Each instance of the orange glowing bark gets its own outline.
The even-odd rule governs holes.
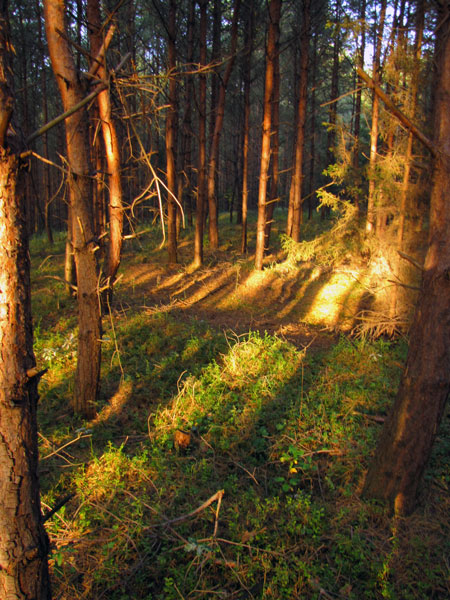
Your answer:
[[[115,124],[112,118],[109,89],[105,89],[98,94],[97,102],[105,151],[108,174],[109,208],[109,238],[106,262],[104,269],[104,276],[109,296],[111,296],[114,282],[120,265],[123,236],[123,216],[122,185],[120,171],[120,149]],[[87,14],[89,26],[89,35],[92,55],[96,57],[102,47],[103,37],[101,22],[99,0],[88,0],[87,7]],[[104,56],[98,68],[97,75],[102,80],[106,80],[107,74]]]
[[[79,329],[77,367],[73,400],[74,410],[89,418],[95,415],[95,403],[99,387],[100,365],[101,322],[97,283],[97,270],[95,257],[96,243],[94,239],[88,157],[86,127],[88,119],[84,109],[81,109],[65,119],[67,153],[70,172],[68,179],[73,228],[73,245],[76,269]],[[46,33],[51,62],[65,111],[70,109],[82,100],[82,91],[77,75],[74,61],[67,40],[57,32],[65,30],[65,7],[64,0],[45,0],[44,9]]]
[[[281,0],[271,0],[269,6],[269,23],[266,50],[266,63],[262,131],[262,141],[260,167],[260,175],[258,199],[258,214],[256,238],[255,268],[262,271],[265,246],[266,210],[267,204],[267,192],[270,158],[272,119],[272,111],[271,102],[274,83],[274,64],[276,48],[276,40],[279,33],[279,25],[281,9]]]
[[[449,308],[450,288],[450,212],[448,202],[450,190],[450,7],[447,2],[439,4],[438,21],[441,25],[438,31],[436,63],[437,69],[434,142],[439,151],[435,158],[431,201],[429,245],[425,261],[422,288],[411,331],[407,363],[394,406],[381,434],[373,462],[367,474],[364,491],[365,496],[381,498],[390,502],[397,513],[406,514],[414,508],[417,490],[425,469],[450,390],[450,348],[448,341],[450,334]]]

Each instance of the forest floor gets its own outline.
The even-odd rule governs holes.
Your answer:
[[[113,305],[104,320],[102,384],[97,417],[89,423],[72,414],[69,406],[76,360],[76,301],[67,298],[61,282],[63,239],[51,250],[38,238],[32,244],[35,349],[39,366],[50,367],[40,386],[39,436],[44,510],[48,510],[69,493],[74,496],[46,523],[52,547],[51,564],[55,597],[62,600],[95,599],[323,599],[340,598],[442,599],[450,597],[449,566],[449,418],[445,417],[421,491],[418,509],[406,520],[390,515],[384,506],[359,498],[364,473],[397,386],[406,355],[406,340],[349,336],[359,332],[357,316],[373,288],[362,256],[333,262],[309,260],[293,261],[278,245],[282,223],[274,223],[274,248],[262,273],[253,272],[251,258],[238,254],[239,228],[222,223],[222,246],[214,254],[205,249],[205,267],[192,271],[192,231],[182,235],[178,265],[166,265],[165,251],[159,248],[161,234],[155,229],[127,241]]]

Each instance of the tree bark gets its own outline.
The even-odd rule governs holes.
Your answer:
[[[91,419],[95,414],[95,403],[99,387],[101,328],[100,311],[97,284],[97,271],[94,253],[97,247],[94,237],[89,173],[86,129],[87,117],[85,110],[80,110],[65,119],[67,152],[70,172],[68,179],[73,228],[73,242],[77,279],[78,320],[79,324],[77,366],[73,402],[74,410]],[[64,110],[68,110],[82,100],[82,92],[68,43],[57,31],[65,31],[65,24],[64,20],[65,8],[64,0],[45,0],[44,5],[45,25],[51,62],[62,99]]]
[[[97,102],[105,150],[108,175],[108,182],[109,200],[108,204],[109,214],[109,238],[107,246],[107,253],[103,276],[105,281],[101,283],[107,286],[104,297],[108,296],[108,301],[111,302],[114,282],[120,265],[123,239],[123,211],[120,150],[118,138],[114,121],[112,117],[111,103],[109,89],[104,89],[97,95]],[[103,40],[99,0],[88,0],[87,7],[87,14],[91,51],[92,56],[97,56],[102,46]],[[105,58],[103,58],[102,62],[98,67],[97,74],[100,80],[107,80],[107,74]]]
[[[362,89],[359,85],[356,94],[354,128],[354,136],[355,142],[353,150],[353,165],[355,169],[359,169],[360,153],[360,129],[361,117],[362,95]],[[360,22],[360,29],[361,43],[357,51],[357,65],[362,69],[364,69],[364,59],[366,35],[366,0],[360,0],[360,12],[359,16]]]
[[[273,86],[271,102],[272,111],[271,124],[272,133],[271,134],[271,169],[270,186],[269,201],[266,207],[265,239],[264,244],[265,251],[269,248],[272,223],[275,207],[279,199],[279,140],[280,118],[280,72],[279,55],[280,51],[279,44],[279,39],[280,33],[279,26],[276,30],[276,34],[273,64]]]
[[[214,130],[212,134],[207,177],[207,198],[209,210],[209,241],[211,250],[217,250],[219,245],[218,220],[218,211],[216,193],[216,179],[220,138],[223,124],[225,105],[226,91],[233,67],[234,63],[237,43],[237,27],[241,0],[235,0],[231,33],[230,54],[224,74],[220,82],[217,101],[215,108]]]
[[[374,232],[376,220],[376,202],[375,198],[376,188],[376,170],[378,143],[379,104],[379,96],[373,91],[372,115],[370,141],[369,174],[369,185],[366,227],[366,232]],[[381,77],[380,71],[381,67],[381,55],[382,43],[387,1],[383,0],[381,5],[380,18],[376,34],[373,64],[373,79],[375,84],[379,85]]]
[[[170,0],[169,5],[168,42],[168,56],[169,86],[168,107],[166,117],[166,132],[165,136],[167,183],[168,189],[175,197],[177,193],[176,160],[177,126],[178,117],[177,106],[177,84],[174,72],[176,68],[176,48],[175,44],[176,32],[176,0]],[[177,205],[169,192],[168,197],[168,259],[170,263],[177,263],[177,230],[176,223]]]
[[[11,117],[14,99],[10,79],[12,72],[7,1],[0,5],[0,221],[0,357],[0,597],[9,600],[50,600],[51,595],[47,561],[48,541],[43,525],[39,495],[37,429],[36,414],[38,395],[32,332],[30,277],[30,267],[23,196],[17,188],[18,158],[7,148],[6,133]]]
[[[255,269],[262,271],[265,246],[265,235],[268,179],[270,159],[272,120],[272,110],[271,103],[274,81],[274,63],[276,47],[276,39],[278,34],[281,9],[281,0],[270,0],[269,9],[269,22],[266,49],[266,62],[264,95],[263,112],[262,135],[261,157],[260,162],[260,175],[258,197],[258,213],[256,239],[255,264]]]
[[[194,184],[193,179],[192,156],[192,138],[193,134],[192,127],[192,100],[194,96],[194,85],[192,75],[188,74],[185,79],[184,104],[184,114],[182,132],[182,140],[183,150],[180,178],[182,182],[181,189],[182,191],[186,185],[186,203],[187,221],[189,226],[193,225],[192,212],[192,189]],[[189,12],[187,28],[187,62],[189,69],[192,66],[194,54],[195,3],[195,0],[189,0]],[[179,193],[180,202],[181,197]]]
[[[311,0],[303,0],[303,18],[302,29],[300,37],[300,50],[301,54],[300,59],[299,94],[297,112],[297,126],[296,141],[293,173],[291,185],[293,186],[292,201],[292,226],[291,237],[296,242],[300,242],[300,229],[302,221],[302,184],[304,175],[303,172],[303,157],[305,138],[305,126],[306,116],[307,94],[308,62],[308,54],[310,35],[310,14]]]
[[[245,52],[243,69],[244,91],[244,113],[243,130],[242,153],[242,222],[241,247],[241,253],[247,253],[247,230],[248,208],[249,145],[250,131],[250,101],[251,79],[251,63],[254,40],[254,1],[252,0],[246,9],[245,26]]]
[[[418,486],[422,478],[450,391],[450,347],[448,343],[450,336],[449,302],[450,294],[450,212],[448,204],[450,193],[450,7],[448,2],[439,3],[436,61],[437,67],[434,136],[435,146],[440,149],[435,159],[431,203],[429,245],[425,262],[422,287],[410,336],[410,343],[406,367],[395,402],[381,435],[373,461],[368,471],[363,492],[365,496],[381,498],[389,501],[398,514],[407,514],[414,508]]]
[[[203,228],[205,197],[206,146],[206,75],[202,72],[199,77],[199,99],[198,103],[199,117],[198,115],[199,139],[198,174],[197,181],[196,224],[194,243],[194,267],[199,268],[203,263]],[[198,0],[200,11],[200,67],[206,66],[206,43],[207,21],[207,0]]]

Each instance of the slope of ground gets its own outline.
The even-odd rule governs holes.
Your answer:
[[[102,387],[96,419],[86,422],[70,413],[70,399],[76,359],[76,319],[74,299],[66,298],[62,278],[62,240],[51,254],[37,239],[33,245],[33,302],[37,363],[50,369],[41,383],[39,430],[44,510],[48,510],[68,494],[74,494],[47,523],[52,548],[51,563],[55,594],[61,600],[267,599],[368,598],[443,599],[448,597],[449,484],[448,419],[444,422],[421,494],[418,510],[409,519],[393,519],[382,506],[360,500],[358,494],[367,464],[395,391],[405,356],[405,341],[346,339],[337,330],[350,327],[367,289],[358,267],[347,262],[340,270],[310,263],[288,264],[278,253],[268,257],[264,273],[253,273],[250,261],[223,247],[214,256],[207,251],[205,268],[190,271],[192,246],[189,237],[180,244],[180,265],[164,265],[165,253],[159,249],[156,231],[128,242],[113,306],[104,321]]]

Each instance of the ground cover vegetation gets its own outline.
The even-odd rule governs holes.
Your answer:
[[[276,308],[240,298],[222,309],[223,273],[234,290],[252,274],[249,262],[230,266],[211,255],[208,266],[187,286],[186,266],[161,266],[155,230],[125,244],[123,279],[117,284],[115,309],[104,326],[102,392],[95,420],[74,419],[68,406],[76,357],[75,300],[67,298],[62,282],[49,278],[63,271],[63,239],[56,240],[56,258],[49,262],[42,238],[32,242],[36,356],[50,370],[42,381],[39,416],[40,472],[44,510],[49,510],[70,493],[74,496],[46,523],[51,543],[51,563],[55,596],[63,598],[394,598],[444,598],[448,593],[448,418],[444,419],[421,492],[419,508],[411,517],[392,517],[383,505],[359,499],[361,482],[383,422],[395,395],[408,347],[405,339],[348,338],[334,331],[324,310],[321,324],[306,318],[302,328],[290,327],[276,316],[293,300],[279,295]],[[285,265],[284,281],[302,277],[289,258]],[[281,265],[275,263],[263,273],[269,281]],[[262,279],[247,290],[256,295],[266,284]],[[188,433],[188,442],[178,439],[179,431]],[[223,245],[233,241],[230,226]],[[191,233],[182,244],[193,245]],[[303,267],[306,281],[310,269]]]
[[[12,0],[0,4],[0,596],[17,600],[165,598],[346,598],[449,598],[449,487],[450,283],[450,6],[448,0],[233,0],[134,1]]]

